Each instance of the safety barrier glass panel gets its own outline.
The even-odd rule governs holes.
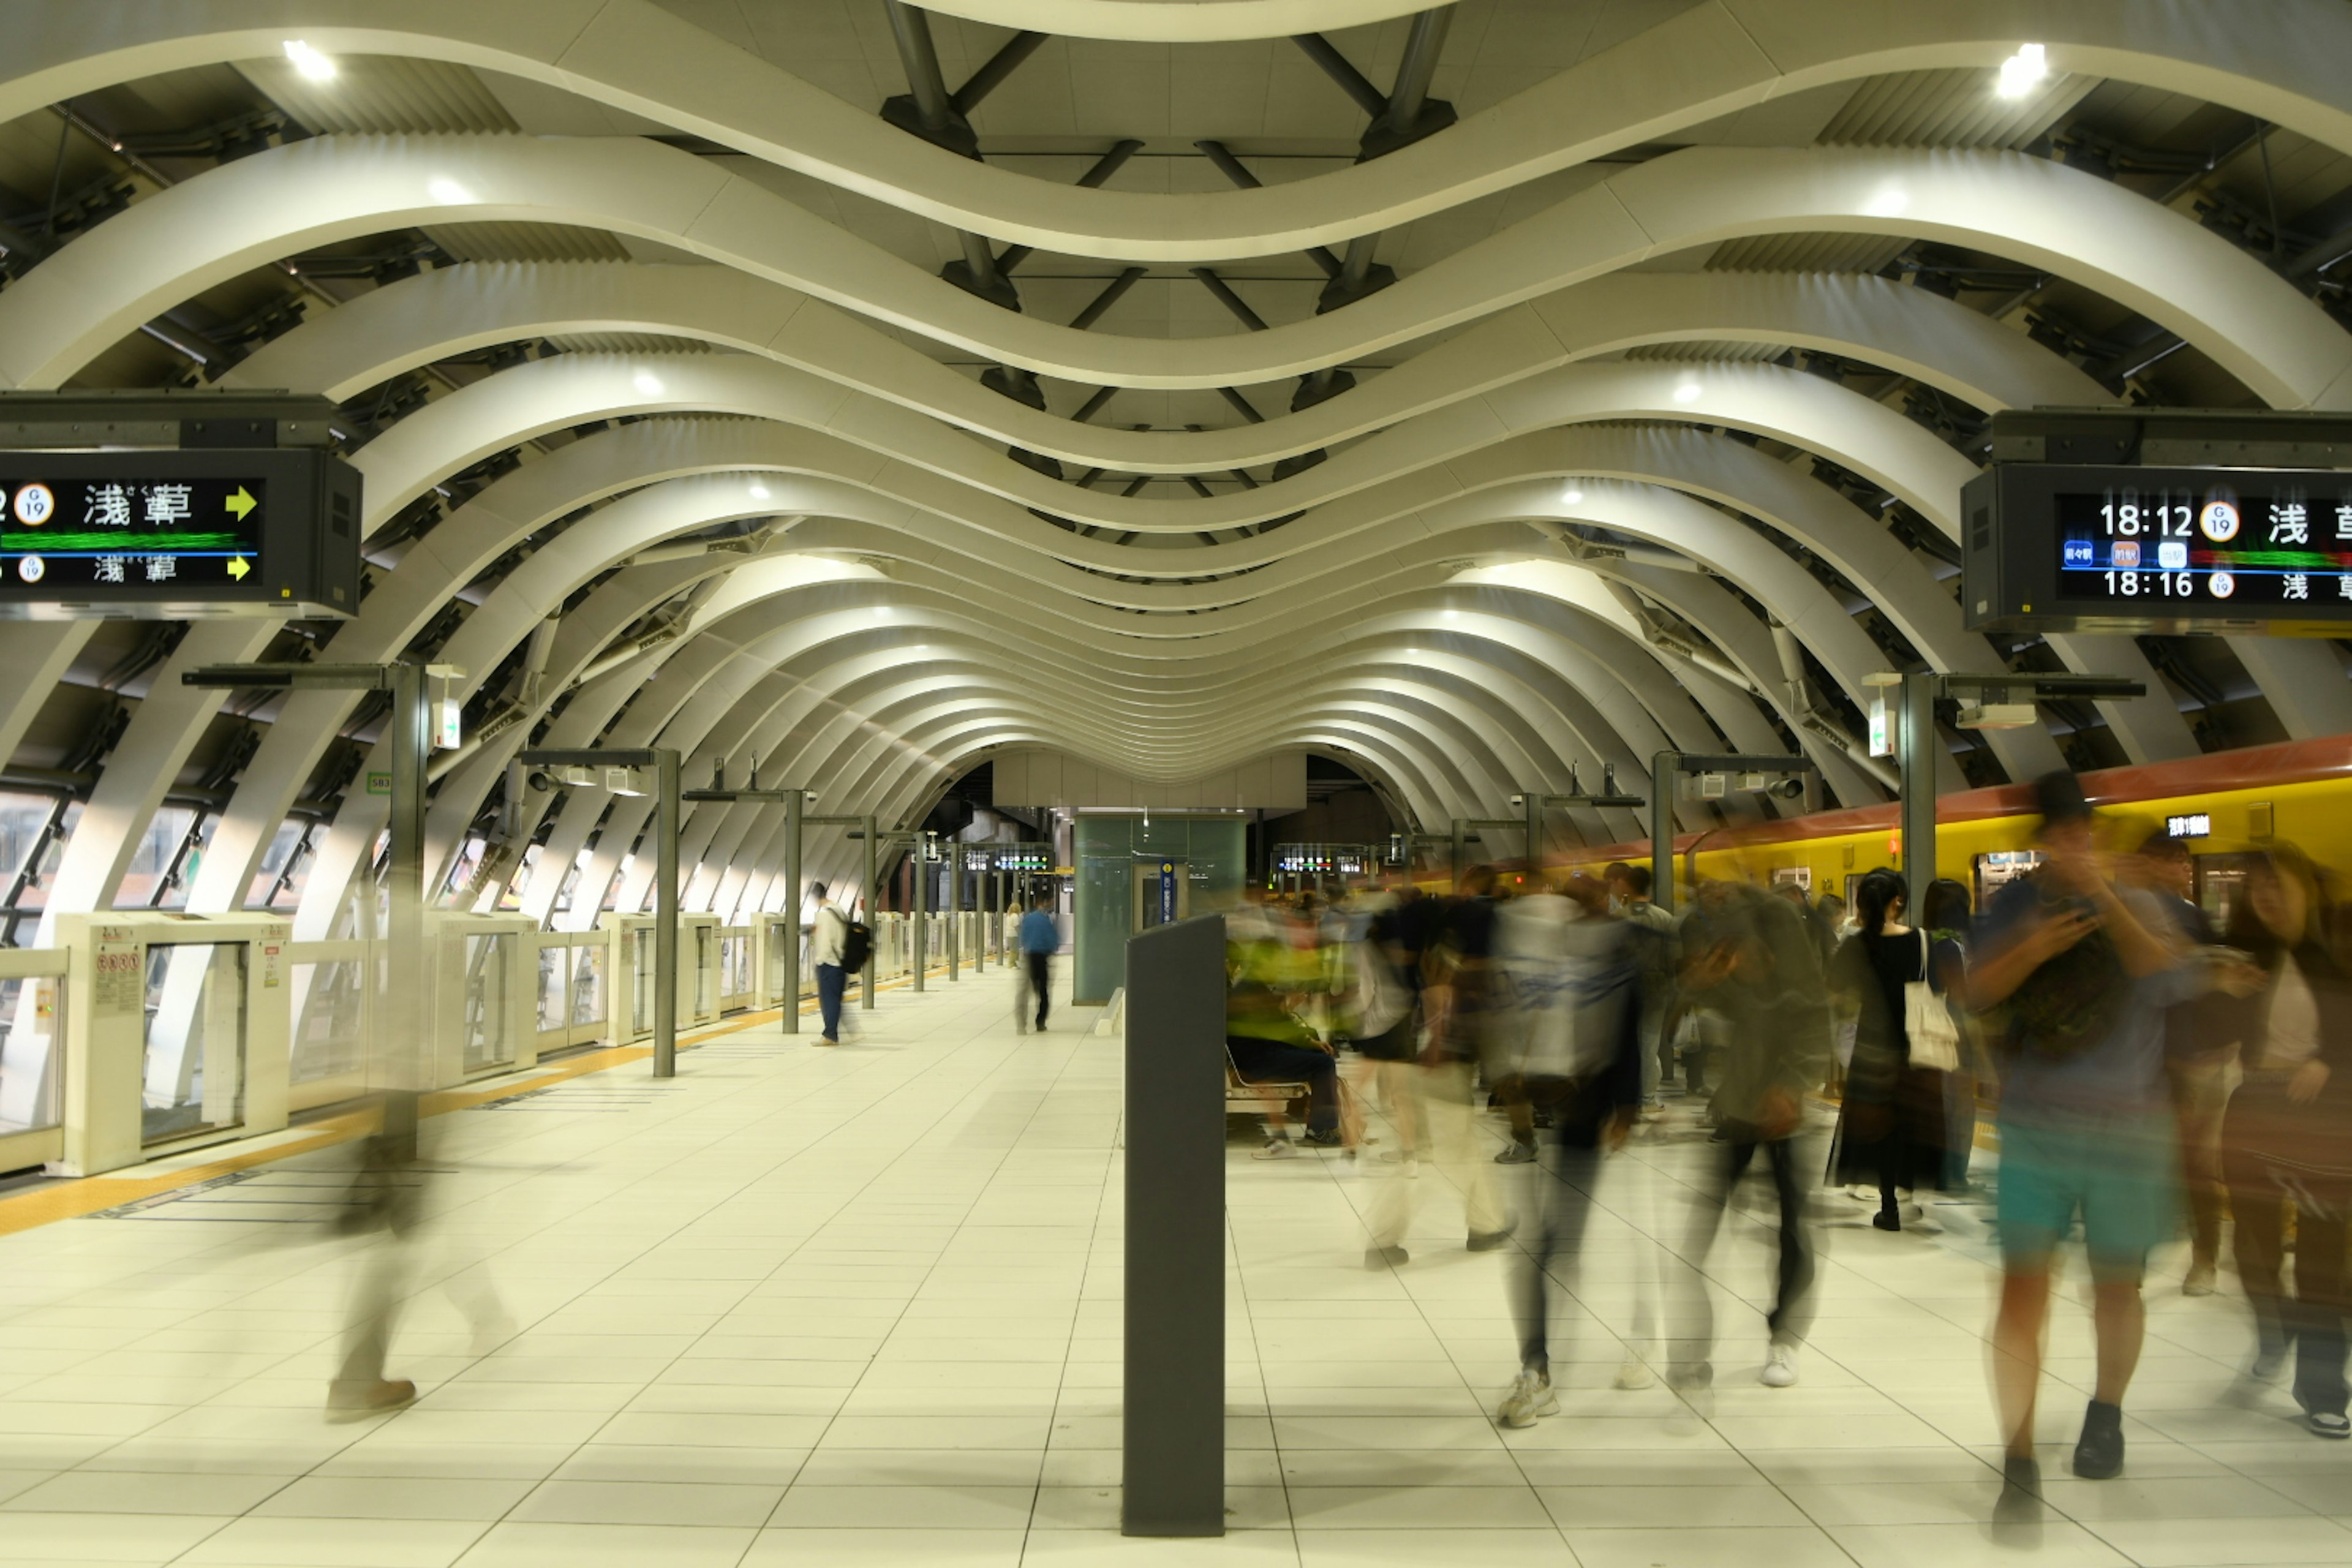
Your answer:
[[[631,991],[631,1037],[650,1033],[653,1027],[654,945],[652,932],[648,931],[635,935],[628,944],[634,955]]]
[[[240,942],[158,944],[149,947],[145,979],[142,1142],[152,1144],[238,1124],[243,1121],[245,1062],[247,944]]]
[[[705,925],[693,927],[694,1016],[700,1017],[715,1016],[718,1011],[718,968],[713,950],[714,928]]]
[[[730,934],[721,936],[720,957],[722,999],[734,1001],[748,1001],[752,988],[751,940],[747,935]]]
[[[63,986],[58,974],[13,974],[0,979],[0,1136],[56,1127],[61,1123],[64,1060]]]
[[[571,947],[572,963],[571,992],[571,1025],[576,1029],[592,1027],[603,1024],[606,1016],[606,1000],[604,973],[604,945],[601,942]]]
[[[536,1010],[537,1028],[544,1035],[566,1029],[570,1022],[570,985],[572,956],[576,950],[562,945],[540,946],[537,957]]]
[[[515,937],[509,933],[486,933],[465,938],[465,984],[462,1022],[463,1069],[470,1075],[514,1060],[516,1043],[509,1037],[507,997]]]
[[[364,961],[353,958],[324,962],[297,963],[292,965],[293,995],[299,999],[299,1014],[294,1021],[289,1064],[289,1083],[295,1087],[347,1080],[353,1094],[364,1090],[366,1000]]]

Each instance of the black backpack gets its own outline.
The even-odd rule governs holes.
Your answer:
[[[845,926],[842,944],[841,967],[845,974],[863,972],[871,958],[873,950],[873,934],[870,927],[862,921],[844,917]]]

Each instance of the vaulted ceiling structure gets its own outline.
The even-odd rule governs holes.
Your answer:
[[[121,900],[136,848],[168,818],[182,846],[151,899],[203,910],[274,900],[309,937],[339,930],[377,854],[383,803],[359,787],[383,716],[354,695],[199,692],[179,672],[235,658],[430,659],[464,668],[471,742],[437,769],[431,852],[449,888],[576,923],[646,894],[643,802],[581,791],[526,800],[510,842],[494,811],[520,746],[664,745],[817,789],[820,809],[907,820],[998,747],[1056,747],[1139,780],[1177,784],[1281,750],[1339,757],[1423,822],[1496,814],[1517,788],[1643,771],[1654,750],[1805,752],[1835,802],[1885,799],[1888,777],[1859,742],[1869,675],[1894,668],[2096,670],[2146,679],[2148,698],[2060,709],[2051,730],[1948,733],[1950,786],[2352,729],[2345,650],[2336,643],[1976,636],[1956,606],[1958,492],[1985,458],[1988,415],[2035,404],[2351,407],[2352,11],[2337,1],[1468,0],[1431,10],[1370,0],[63,0],[0,7],[0,387],[279,387],[331,397],[366,489],[367,597],[350,623],[0,624],[0,788],[57,803],[49,861],[11,896],[26,918]],[[746,804],[690,814],[691,900],[728,911],[786,901],[774,811]],[[1597,841],[1637,833],[1626,813],[1580,812],[1568,826]],[[854,847],[829,839],[811,869],[845,869]]]

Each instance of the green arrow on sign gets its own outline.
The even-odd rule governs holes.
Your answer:
[[[257,503],[244,486],[240,485],[232,494],[226,498],[225,507],[242,522]]]

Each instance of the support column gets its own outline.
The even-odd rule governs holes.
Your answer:
[[[1903,676],[1900,732],[1900,824],[1903,869],[1911,921],[1915,923],[1924,915],[1927,890],[1936,877],[1937,854],[1936,763],[1940,742],[1935,729],[1934,702],[1940,679],[1932,671],[1913,671]]]
[[[799,1033],[800,1013],[799,978],[803,950],[801,921],[805,892],[803,886],[803,838],[804,791],[792,787],[785,799],[786,830],[784,879],[786,883],[784,972],[786,980],[780,1027],[787,1036]]]
[[[656,864],[655,941],[654,1077],[661,1079],[675,1077],[677,995],[677,964],[679,913],[678,846],[681,785],[679,752],[665,747],[655,752]]]
[[[911,835],[911,866],[910,879],[913,890],[913,920],[912,948],[913,990],[920,994],[926,990],[926,969],[928,962],[929,864],[927,851],[929,834],[918,827]]]
[[[875,907],[878,895],[877,863],[877,820],[869,814],[862,821],[863,874],[866,923],[878,932],[879,928]],[[877,973],[879,964],[878,954],[872,954],[862,974],[860,1010],[873,1010],[877,1005]]]
[[[427,1088],[428,965],[425,888],[425,784],[432,738],[425,667],[400,663],[388,670],[394,705],[388,867],[387,992],[380,1059],[383,1079],[383,1136],[388,1152],[399,1159],[415,1159],[419,1096]]]
[[[1668,914],[1675,911],[1676,898],[1674,873],[1674,799],[1679,780],[1680,752],[1664,750],[1654,755],[1650,810],[1653,884],[1652,901]]]

